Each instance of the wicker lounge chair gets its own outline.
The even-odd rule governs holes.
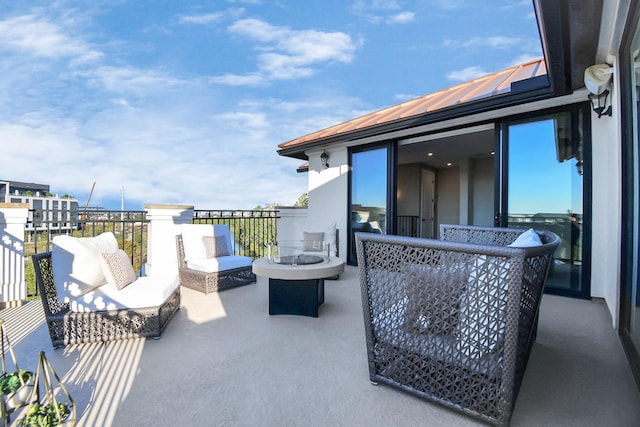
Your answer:
[[[249,257],[233,255],[229,225],[186,224],[182,226],[182,235],[176,236],[180,285],[205,293],[221,291],[256,282],[256,277],[252,270],[252,259]],[[200,234],[200,240],[204,235],[217,236],[224,236],[228,249],[228,255],[204,259],[204,255],[195,255],[195,258],[188,259],[185,249],[184,233],[191,233],[190,244],[197,245],[201,242],[193,238],[193,233],[197,234],[202,231],[206,234]]]
[[[387,384],[494,424],[508,425],[535,336],[540,299],[553,253],[560,243],[559,237],[548,231],[536,232],[543,244],[535,247],[508,247],[524,230],[441,225],[441,240],[357,233],[356,238],[370,376],[371,382]]]
[[[158,295],[150,296],[150,306],[122,307],[115,303],[109,303],[107,294],[101,294],[98,288],[78,297],[77,301],[64,298],[59,295],[60,286],[56,286],[51,251],[33,255],[36,282],[41,298],[53,348],[75,344],[143,337],[159,338],[175,312],[180,308],[180,288],[177,283],[177,278],[173,279],[165,277],[157,281],[158,287],[163,286],[159,282],[164,281],[167,287]],[[127,295],[131,296],[136,286],[140,285],[138,295],[148,292],[149,287],[156,284],[152,278],[143,277],[128,285]],[[99,300],[106,305],[106,309],[91,309],[88,295],[97,295],[92,304]],[[111,290],[111,295],[116,294]]]

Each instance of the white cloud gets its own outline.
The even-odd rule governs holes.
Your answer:
[[[0,21],[0,48],[38,57],[53,59],[62,58],[70,58],[76,61],[92,61],[102,57],[102,53],[92,49],[82,40],[66,34],[61,26],[34,15],[23,15]]]
[[[274,26],[266,22],[256,19],[244,19],[236,22],[229,27],[229,31],[233,34],[247,38],[259,44],[255,49],[262,53],[258,54],[257,61],[258,71],[244,75],[229,74],[213,77],[213,81],[233,85],[257,85],[273,80],[288,80],[311,76],[315,74],[317,68],[323,64],[335,62],[344,63],[350,63],[356,50],[363,43],[354,41],[349,35],[341,32],[326,32],[314,30],[293,30],[286,27]]]
[[[391,24],[404,24],[408,23],[413,22],[415,18],[415,14],[412,12],[402,12],[400,13],[392,16],[387,19],[387,22]]]
[[[495,36],[491,36],[489,37],[475,37],[463,43],[463,47],[476,47],[489,46],[489,47],[502,49],[520,45],[524,42],[521,38],[517,37]]]
[[[101,66],[87,70],[79,71],[75,74],[84,77],[95,85],[108,91],[130,95],[152,94],[158,91],[162,91],[182,85],[184,82],[171,76],[155,70],[140,69],[132,67]]]
[[[370,23],[377,24],[384,22],[388,24],[404,24],[412,22],[415,20],[415,12],[405,11],[397,13],[393,13],[402,7],[396,0],[372,0],[368,1],[362,0],[358,0],[353,5],[351,9],[354,14],[363,18]]]
[[[466,7],[468,3],[467,0],[435,0],[435,4],[440,8],[446,10],[452,10],[464,8]]]
[[[180,16],[180,23],[188,23],[201,24],[216,23],[222,21],[226,15],[222,12],[213,13],[200,15]]]
[[[365,13],[371,10],[395,10],[400,8],[399,3],[395,0],[372,0],[368,1],[362,0],[357,0],[352,7],[353,11],[359,14]]]
[[[231,18],[236,19],[246,12],[244,8],[233,8],[225,11],[210,13],[194,15],[183,15],[179,17],[179,22],[185,24],[199,24],[203,25],[222,22],[226,19]]]
[[[482,76],[490,74],[479,66],[473,66],[460,70],[452,71],[446,74],[446,77],[448,80],[464,82],[469,81]]]

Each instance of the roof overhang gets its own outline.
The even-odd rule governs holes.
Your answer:
[[[399,131],[414,128],[422,128],[426,125],[446,121],[546,99],[567,95],[584,86],[583,80],[584,70],[595,63],[603,5],[601,0],[532,0],[539,28],[546,66],[547,74],[511,83],[511,91],[489,97],[457,104],[421,114],[352,130],[341,131],[333,134],[305,140],[300,143],[289,146],[285,143],[280,145],[278,155],[307,160],[307,151],[324,148],[336,144],[348,144],[356,140],[361,141],[370,140],[386,134],[390,136]]]
[[[603,0],[533,0],[534,6],[552,90],[554,95],[566,95],[583,86],[584,70],[595,63],[603,8]]]
[[[513,92],[481,100],[442,109],[422,115],[412,117],[362,129],[346,132],[323,138],[316,139],[305,143],[283,148],[278,151],[278,155],[307,160],[306,151],[323,148],[335,144],[348,142],[390,133],[400,130],[422,126],[438,122],[476,114],[500,108],[513,106],[548,98],[552,95],[549,88],[548,81],[544,75],[543,78],[537,78],[527,84],[542,86],[535,89],[522,92]]]

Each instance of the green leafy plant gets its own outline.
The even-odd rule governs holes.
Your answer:
[[[29,371],[21,370],[5,374],[0,377],[0,392],[5,395],[12,393],[16,391],[21,387],[22,383],[20,379],[21,376],[24,383],[30,381],[33,377],[33,373]]]
[[[19,426],[50,427],[58,425],[66,419],[70,413],[69,405],[62,403],[57,404],[58,411],[54,403],[49,403],[45,405],[38,403],[33,403],[28,409],[26,416],[19,421]],[[57,416],[59,411],[60,417]]]

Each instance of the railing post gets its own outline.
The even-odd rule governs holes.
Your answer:
[[[304,228],[307,222],[308,216],[308,209],[305,207],[295,207],[277,206],[276,208],[279,212],[279,216],[276,223],[277,237],[277,241],[290,240],[298,240],[302,239]]]
[[[149,221],[147,245],[147,260],[145,268],[146,275],[151,276],[157,274],[178,274],[178,265],[175,236],[180,234],[180,225],[192,223],[194,206],[179,205],[147,204],[144,207],[147,213],[146,217]]]
[[[26,289],[24,259],[24,242],[25,228],[28,216],[29,205],[20,203],[0,203],[0,246],[1,250],[0,263],[0,302],[0,308],[20,306],[26,297]]]

